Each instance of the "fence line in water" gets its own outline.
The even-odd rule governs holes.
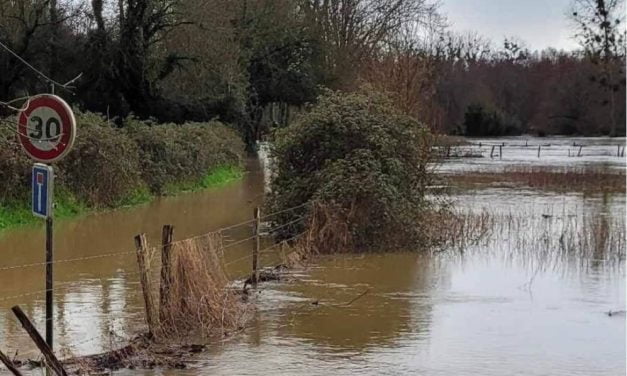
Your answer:
[[[585,156],[590,157],[600,156],[625,158],[625,145],[616,144],[580,144],[574,143],[571,145],[546,143],[530,144],[508,144],[504,142],[498,143],[485,143],[481,142],[462,145],[436,146],[432,146],[432,151],[446,158],[456,158],[465,157],[469,158],[476,157],[483,157],[489,153],[490,158],[502,158],[504,154],[503,149],[527,150],[532,151],[537,148],[537,157],[541,158],[543,149],[549,149],[553,151],[562,151],[564,156],[573,157],[584,157],[583,151],[589,149],[604,149],[598,152],[586,152]],[[615,145],[617,149],[615,154],[612,150]],[[575,149],[571,152],[571,147]],[[556,156],[554,153],[550,156]]]
[[[183,242],[219,234],[235,228],[252,224],[253,235],[225,245],[221,244],[220,249],[229,248],[252,240],[270,236],[287,227],[303,220],[305,216],[300,216],[296,219],[266,230],[262,235],[261,229],[254,225],[262,219],[266,220],[273,217],[305,207],[308,203],[307,203],[271,213],[232,225],[216,229],[206,233],[156,246],[150,247],[151,252],[155,253],[159,249]],[[283,244],[296,239],[305,233],[302,232],[289,238],[268,246],[262,249],[251,247],[252,252],[242,257],[222,263],[224,268],[244,260],[272,253],[274,249]],[[87,262],[91,260],[107,258],[122,258],[133,254],[137,254],[141,251],[137,249],[132,251],[118,251],[89,256],[58,260],[51,262],[54,264]],[[37,295],[44,294],[49,291],[58,292],[81,283],[81,281],[69,281],[56,284],[55,288],[32,291],[6,296],[0,296],[0,302],[4,302]],[[111,340],[111,332],[108,336],[103,334],[72,343],[68,342],[56,349],[57,353],[71,353],[77,350],[77,346],[100,339]],[[157,271],[163,268],[162,263],[149,263],[144,269],[132,272],[124,270],[123,277],[135,276]],[[10,271],[41,266],[46,266],[46,262],[23,264],[0,267],[0,273]],[[258,270],[265,267],[258,262],[257,269],[234,278],[230,275],[229,280],[236,281],[246,277],[253,278]],[[42,354],[39,350],[35,349],[19,355],[22,357],[33,354]],[[8,340],[14,341],[18,338],[27,338],[25,333],[23,337],[18,336],[4,337],[4,343]],[[93,278],[102,280],[110,278]],[[283,257],[289,256],[291,252]]]

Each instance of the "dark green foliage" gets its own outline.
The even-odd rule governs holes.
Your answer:
[[[479,104],[475,104],[467,107],[464,117],[464,126],[466,135],[475,137],[482,136],[493,136],[516,135],[521,134],[521,130],[520,123],[509,117],[497,110],[488,110],[483,106]]]
[[[384,245],[392,248],[417,246],[422,237],[421,216],[431,205],[424,195],[432,177],[428,164],[431,160],[430,149],[432,138],[428,130],[416,120],[397,111],[388,99],[379,94],[362,92],[349,94],[327,91],[318,100],[318,104],[298,122],[277,132],[272,154],[276,161],[276,176],[272,183],[272,193],[269,199],[270,210],[282,210],[310,201],[318,201],[338,209],[347,220],[356,247],[365,248]],[[280,221],[287,221],[291,219],[286,216]]]

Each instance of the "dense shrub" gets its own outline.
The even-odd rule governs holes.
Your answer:
[[[161,194],[167,184],[190,183],[199,183],[211,170],[221,166],[241,166],[244,144],[235,131],[220,122],[157,125],[130,118],[120,128],[112,124],[98,114],[77,112],[77,136],[73,150],[61,161],[54,165],[58,192],[93,207],[113,207],[128,202],[133,202],[136,195]],[[28,199],[30,171],[33,162],[27,158],[16,140],[9,125],[0,127],[0,182],[0,207],[16,201],[22,202]]]
[[[200,179],[211,169],[223,165],[241,165],[244,145],[235,131],[217,122],[205,123],[189,123],[181,125],[169,124],[151,125],[129,118],[126,123],[128,133],[138,146],[141,160],[141,173],[143,179],[152,191],[159,194],[163,193],[169,184],[193,181]]]
[[[347,222],[353,245],[360,249],[375,247],[415,247],[422,240],[421,215],[432,206],[425,196],[427,187],[433,178],[429,167],[432,136],[424,126],[414,119],[397,111],[389,100],[380,94],[362,93],[345,94],[329,91],[320,97],[317,105],[292,126],[278,131],[272,151],[276,164],[276,175],[272,182],[272,192],[269,197],[270,210],[284,210],[309,201],[317,201],[338,212],[334,216],[340,216]],[[278,220],[283,222],[292,220],[303,212],[291,211]],[[294,227],[293,232],[301,230]]]
[[[0,202],[8,202],[25,199],[29,193],[25,188],[29,186],[30,176],[31,160],[27,158],[21,147],[17,142],[16,135],[13,130],[15,127],[13,118],[7,119],[0,119]]]
[[[498,110],[491,110],[479,104],[474,104],[467,107],[464,117],[464,122],[465,134],[468,136],[493,136],[516,135],[521,134],[521,125],[519,121]]]
[[[83,114],[78,113],[77,118],[77,137],[72,151],[63,159],[59,162],[56,173],[58,177],[57,183],[76,196],[80,200],[91,206],[113,206],[121,200],[140,188],[143,184],[140,174],[139,155],[137,145],[119,129],[108,124],[106,120],[99,116],[91,113]]]

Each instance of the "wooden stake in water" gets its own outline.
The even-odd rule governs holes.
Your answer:
[[[260,230],[260,210],[258,207],[254,209],[254,215],[253,234],[254,238],[252,268],[252,276],[251,276],[253,287],[256,287],[258,280],[258,259],[260,244],[260,238],[259,234]]]
[[[53,219],[51,214],[46,219],[46,297],[46,323],[45,327],[46,335],[46,342],[50,349],[53,349]]]
[[[500,145],[499,148],[499,159],[502,159],[502,151],[503,145]]]
[[[16,317],[20,322],[22,326],[31,338],[37,347],[42,353],[46,359],[46,363],[58,376],[66,376],[67,374],[62,365],[53,353],[52,349],[48,346],[34,326],[18,305],[11,308],[11,309]]]
[[[140,276],[140,280],[142,288],[146,315],[146,319],[149,331],[149,337],[154,333],[155,323],[152,313],[153,307],[152,300],[152,296],[150,292],[150,287],[148,279],[148,272],[146,266],[146,258],[148,250],[147,240],[145,234],[142,234],[135,236],[135,242],[137,254],[137,259]]]
[[[170,304],[170,298],[169,293],[172,282],[171,263],[171,252],[173,237],[173,231],[174,227],[171,225],[164,225],[162,229],[161,277],[160,288],[159,318],[162,325],[166,320],[165,314],[167,305]]]
[[[579,148],[578,155],[576,156],[581,157],[582,149],[583,145],[580,145]]]
[[[538,150],[537,157],[540,158],[541,152],[541,145],[538,145]]]

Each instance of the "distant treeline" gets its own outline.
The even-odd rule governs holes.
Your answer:
[[[273,128],[290,122],[290,109],[299,109],[315,101],[322,88],[350,91],[365,87],[388,93],[400,109],[441,132],[474,135],[495,135],[531,132],[542,134],[624,134],[625,115],[624,34],[620,0],[596,2],[573,0],[573,33],[581,40],[582,50],[574,52],[545,51],[531,54],[522,43],[506,39],[501,49],[477,35],[450,33],[435,0],[93,0],[89,2],[65,0],[0,0],[0,42],[46,75],[62,83],[82,74],[69,91],[57,88],[56,92],[82,110],[101,113],[120,126],[130,113],[141,119],[153,118],[158,122],[208,121],[214,118],[237,125],[249,146]],[[0,46],[0,101],[7,101],[51,89],[49,83]],[[0,116],[12,113],[5,107],[0,106]]]

